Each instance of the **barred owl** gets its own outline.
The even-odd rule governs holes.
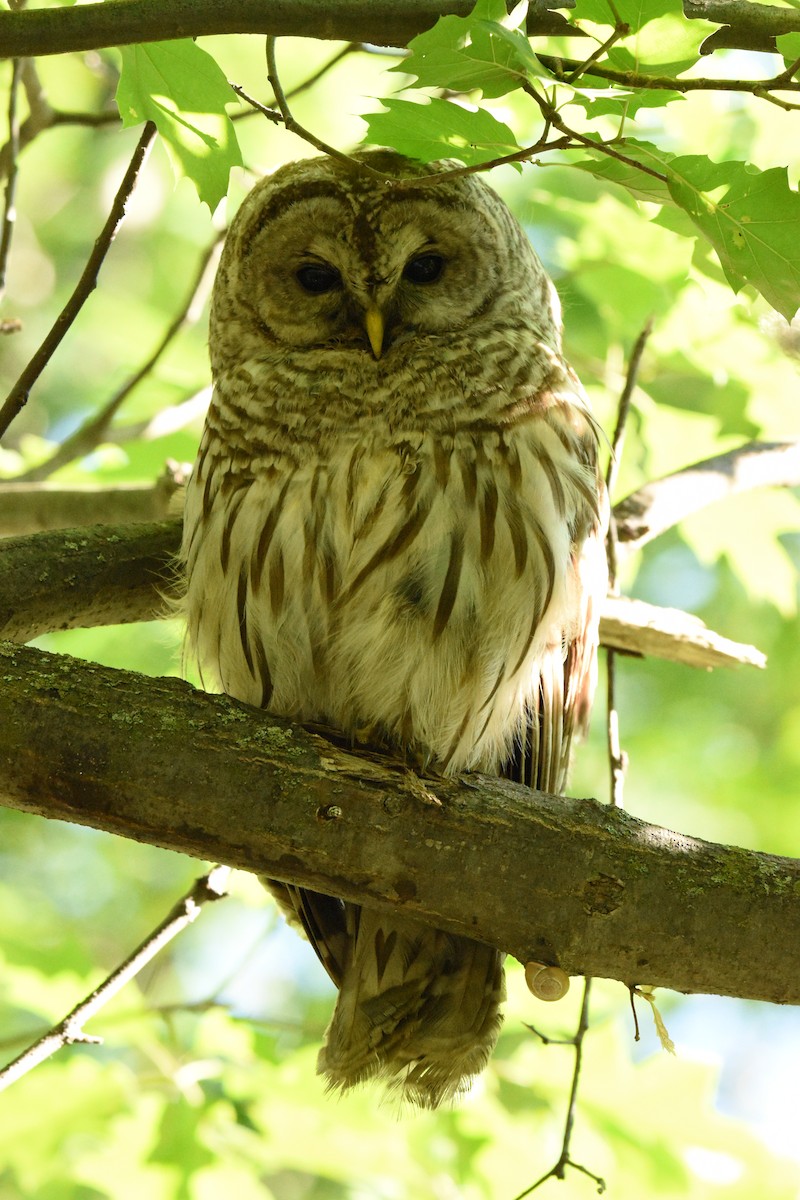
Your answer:
[[[229,695],[295,721],[321,723],[438,773],[504,772],[545,791],[563,789],[572,733],[586,721],[593,687],[599,601],[605,589],[597,431],[579,383],[561,355],[560,308],[552,285],[519,225],[495,192],[475,176],[447,177],[447,163],[426,168],[386,151],[370,151],[356,167],[324,157],[287,165],[252,189],[231,226],[215,284],[209,330],[214,393],[186,501],[183,549],[188,637],[196,655]],[[492,947],[428,927],[398,910],[387,913],[273,882],[278,901],[301,925],[340,991],[317,1067],[334,1089],[381,1076],[408,1100],[430,1108],[457,1095],[485,1065],[497,1038],[504,987],[502,956]]]

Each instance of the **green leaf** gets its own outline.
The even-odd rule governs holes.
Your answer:
[[[621,24],[627,25],[631,33],[635,33],[653,21],[669,15],[679,16],[683,13],[679,0],[614,0],[613,4],[608,0],[578,0],[572,16],[575,21],[588,20],[601,25],[615,27],[617,15]]]
[[[800,303],[800,194],[789,187],[786,167],[762,171],[740,162],[715,163],[702,156],[685,156],[672,159],[668,166],[669,190],[674,199],[714,248],[730,285],[736,293],[746,282],[754,285],[770,304],[788,319],[793,317]]]
[[[364,115],[368,125],[367,142],[391,147],[412,158],[427,162],[444,157],[453,157],[469,166],[478,165],[514,152],[520,149],[510,128],[482,109],[470,110],[449,101],[434,98],[426,104],[388,98],[382,102],[388,111]]]
[[[800,58],[800,31],[779,36],[775,39],[778,52],[783,56],[785,64],[788,67]]]
[[[606,81],[598,80],[597,87],[602,94],[594,95],[588,90],[590,86],[588,75],[581,78],[581,90],[576,90],[571,101],[582,106],[590,118],[608,115],[619,117],[633,117],[641,108],[656,108],[663,107],[672,102],[686,99],[681,93],[664,89],[629,91],[622,89],[608,88]]]
[[[656,202],[662,204],[672,204],[672,197],[666,182],[634,165],[638,163],[660,173],[665,173],[665,165],[672,157],[649,142],[627,140],[614,148],[629,161],[622,161],[599,150],[587,149],[587,158],[575,164],[577,168],[605,181],[616,183],[638,199]]]
[[[149,120],[155,122],[176,172],[186,174],[196,186],[200,199],[213,210],[226,193],[230,168],[242,162],[234,127],[224,108],[233,98],[226,77],[214,59],[190,40],[121,47],[122,70],[116,98],[124,126],[130,126]]]
[[[517,88],[531,75],[543,73],[524,33],[500,23],[506,19],[506,10],[502,0],[480,0],[469,17],[445,16],[428,31],[411,40],[409,44],[410,56],[392,69],[416,76],[418,87],[444,87],[463,92],[480,89],[485,97],[492,98],[504,95]]]
[[[647,22],[646,27],[623,39],[608,51],[607,62],[618,69],[646,75],[676,75],[686,70],[699,60],[701,43],[716,28],[710,22],[699,20],[687,21],[679,7],[671,6],[674,10]]]

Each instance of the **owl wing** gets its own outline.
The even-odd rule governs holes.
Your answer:
[[[341,987],[349,946],[355,935],[354,921],[358,919],[358,908],[335,898],[289,884],[262,877],[261,881],[274,897],[287,921],[306,936],[336,988]]]
[[[570,763],[570,753],[573,737],[584,736],[588,727],[596,681],[597,633],[601,601],[605,593],[605,554],[602,530],[598,528],[575,554],[573,564],[577,574],[594,576],[582,590],[578,628],[560,653],[557,648],[544,659],[540,668],[539,686],[530,704],[523,733],[512,754],[503,765],[500,773],[505,777],[536,790],[560,794],[565,786]]]

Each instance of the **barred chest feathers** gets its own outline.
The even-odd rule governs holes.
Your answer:
[[[365,739],[397,746],[446,770],[492,769],[507,755],[539,686],[539,668],[545,658],[563,659],[565,642],[576,635],[582,612],[574,534],[596,522],[594,486],[578,437],[557,408],[508,430],[440,437],[428,434],[394,445],[344,436],[326,454],[298,464],[277,460],[259,474],[233,471],[212,427],[207,430],[186,507],[186,530],[203,533],[189,543],[188,623],[201,660],[215,672],[225,692],[301,721],[318,721]]]

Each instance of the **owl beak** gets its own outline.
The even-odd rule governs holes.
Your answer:
[[[375,358],[380,358],[382,350],[385,330],[384,318],[378,307],[373,302],[366,311],[364,322],[368,338]]]

